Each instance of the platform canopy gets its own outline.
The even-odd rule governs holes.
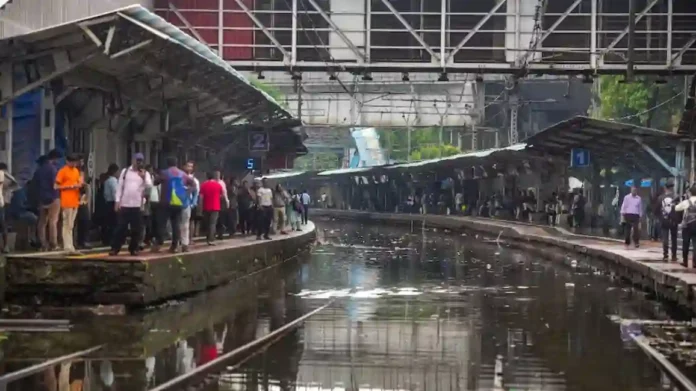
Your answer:
[[[570,159],[573,151],[584,150],[588,151],[592,162],[602,162],[605,166],[622,167],[649,173],[653,173],[663,168],[674,174],[673,168],[677,146],[686,139],[683,135],[635,125],[580,116],[576,116],[545,129],[525,140],[528,145],[528,150],[538,153]]]
[[[143,7],[135,5],[99,15],[0,40],[0,63],[6,68],[11,65],[13,78],[3,80],[3,92],[0,105],[4,105],[24,93],[42,86],[51,85],[59,101],[76,89],[100,90],[107,93],[107,113],[127,116],[129,112],[151,111],[167,113],[168,129],[202,129],[220,123],[223,117],[242,119],[254,123],[293,119],[292,115],[270,96],[252,84],[208,47]]]

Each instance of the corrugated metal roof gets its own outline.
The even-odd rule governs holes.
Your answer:
[[[282,172],[274,173],[262,176],[263,177],[256,177],[255,180],[260,180],[264,178],[271,180],[280,179],[285,179],[294,177],[302,175],[306,173],[308,171],[292,171],[288,172]]]
[[[346,168],[330,170],[324,171],[317,174],[319,176],[338,175],[343,174],[347,174],[367,172],[371,170],[376,167],[359,167],[355,168]]]
[[[485,150],[473,152],[469,152],[435,159],[430,159],[416,162],[408,163],[396,164],[385,168],[389,169],[410,168],[420,167],[455,160],[471,158],[482,158],[498,152],[507,151],[523,151],[527,146],[528,144],[522,143],[506,147]]]
[[[132,65],[138,61],[145,61],[145,54],[155,59],[165,73],[179,75],[185,69],[180,65],[185,61],[194,65],[197,76],[186,78],[188,83],[195,84],[200,91],[188,89],[186,93],[202,98],[204,94],[227,104],[231,108],[224,116],[245,111],[250,107],[258,106],[270,113],[268,117],[281,118],[293,118],[292,114],[284,108],[269,95],[253,85],[240,73],[205,45],[142,6],[134,5],[101,14],[42,29],[0,40],[0,60],[4,61],[32,53],[34,45],[45,46],[47,42],[57,42],[55,49],[75,47],[75,42],[63,38],[85,36],[83,26],[89,26],[104,43],[107,39],[106,32],[114,23],[118,23],[119,27],[114,35],[114,44],[125,38],[120,49],[131,47],[138,42],[144,42],[143,38],[152,39],[152,43],[124,56],[113,59],[108,55],[97,52],[95,57],[88,60],[72,73],[79,76],[82,67],[90,67],[111,76],[124,76],[123,85],[128,86],[128,80],[135,76],[131,74],[124,75],[118,74],[118,70],[133,72],[125,65]],[[98,49],[95,44],[92,49]]]

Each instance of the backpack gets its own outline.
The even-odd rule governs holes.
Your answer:
[[[184,176],[179,173],[174,175],[170,172],[167,179],[168,188],[170,192],[169,197],[169,205],[184,208],[188,207],[191,200],[190,194],[184,183]]]

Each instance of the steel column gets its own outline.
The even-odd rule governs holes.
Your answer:
[[[297,42],[298,12],[298,0],[292,0],[292,16],[291,35],[292,33],[291,40],[291,66],[295,66],[297,62]]]
[[[369,62],[371,58],[371,39],[372,33],[371,35],[372,7],[372,0],[364,0],[366,9],[365,22],[364,24],[365,28],[365,59]]]
[[[509,141],[509,145],[517,144],[519,140],[518,123],[519,95],[518,97],[517,86],[510,93],[509,97],[510,107],[510,126]]]
[[[673,25],[673,0],[668,0],[667,26],[667,41],[666,46],[667,54],[666,59],[668,68],[672,66],[672,47],[673,43],[672,39]]]
[[[598,61],[599,57],[597,52],[598,34],[598,0],[591,0],[591,15],[590,48],[590,66],[593,71],[596,71],[598,67]]]
[[[447,9],[448,11],[447,2],[449,0],[440,0],[441,2],[440,39],[440,63],[444,73],[446,66],[446,50],[447,44],[446,40],[447,34]]]
[[[224,42],[224,0],[219,0],[218,15],[218,54],[222,57],[224,52],[223,48]]]

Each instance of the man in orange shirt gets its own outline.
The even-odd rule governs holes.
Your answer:
[[[75,252],[73,236],[74,225],[80,203],[80,190],[83,185],[83,181],[82,176],[78,168],[80,157],[74,154],[71,154],[66,157],[67,164],[57,172],[55,187],[60,193],[60,201],[62,212],[62,230],[63,250],[69,252]]]

